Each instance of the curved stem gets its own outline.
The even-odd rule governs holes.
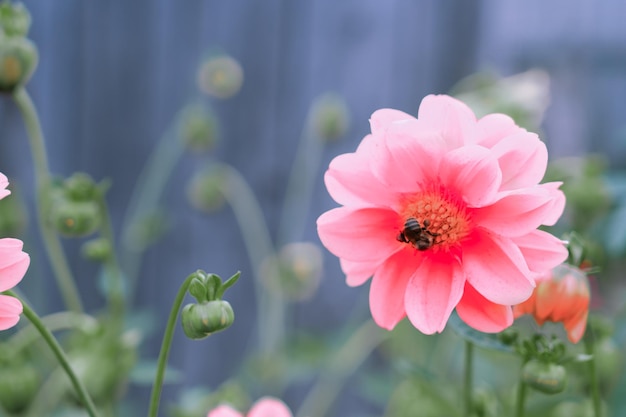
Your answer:
[[[273,288],[271,292],[264,288],[260,274],[260,269],[263,262],[276,252],[261,208],[254,194],[245,180],[237,170],[228,164],[220,164],[225,179],[222,184],[222,192],[232,209],[238,222],[253,269],[255,278],[254,282],[257,301],[257,326],[259,334],[261,350],[265,352],[276,351],[282,340],[284,331],[285,309],[284,301],[279,287]]]
[[[592,357],[588,362],[588,367],[590,382],[592,402],[593,404],[594,417],[601,417],[601,399],[599,387],[599,383],[597,375],[596,366],[596,358],[594,354],[595,337],[592,335],[586,335],[584,338],[586,353]]]
[[[48,193],[51,181],[43,135],[35,107],[24,87],[18,87],[13,94],[13,98],[22,115],[28,133],[35,171],[37,193],[38,221],[40,230],[62,297],[67,308],[78,313],[83,311],[82,303],[71,272],[60,242],[59,238],[46,220],[46,214],[48,206],[46,195]]]
[[[92,400],[89,394],[82,383],[78,378],[71,367],[67,358],[62,348],[49,330],[45,326],[39,317],[24,301],[20,300],[23,305],[23,313],[39,332],[43,338],[55,355],[60,364],[70,379],[75,390],[87,411],[91,417],[97,417],[98,415]],[[5,294],[18,298],[12,291],[4,291]]]
[[[381,329],[372,321],[367,321],[353,333],[346,343],[338,350],[305,399],[297,413],[296,417],[313,416],[326,416],[333,402],[339,395],[342,387],[348,377],[360,366],[376,347],[389,337],[389,333]]]
[[[311,118],[312,110],[310,110],[304,126],[288,180],[279,226],[278,241],[283,245],[291,240],[301,238],[306,222],[316,178],[322,156],[323,140],[313,133]]]
[[[142,240],[141,222],[156,212],[162,193],[175,166],[183,154],[184,148],[182,141],[178,140],[174,123],[163,135],[145,165],[134,188],[122,225],[121,252],[122,256],[121,263],[128,279],[128,298],[132,299],[135,290],[138,273],[141,265],[140,256],[150,243]]]
[[[40,318],[43,324],[51,332],[68,329],[77,328],[96,327],[98,321],[89,315],[66,311],[48,315]],[[9,341],[10,347],[9,351],[11,355],[15,355],[35,341],[38,336],[38,331],[32,324],[19,330]],[[24,304],[23,298],[19,297]]]
[[[166,327],[161,347],[157,364],[157,371],[151,393],[150,406],[148,414],[149,417],[156,417],[157,415],[162,387],[164,379],[166,366],[177,319],[180,308],[190,283],[196,275],[195,273],[188,276],[181,286],[175,299],[172,307]]]
[[[473,353],[474,347],[471,341],[465,339],[465,352],[464,375],[463,397],[464,409],[464,416],[467,417],[471,416],[472,412],[472,395],[473,357]]]

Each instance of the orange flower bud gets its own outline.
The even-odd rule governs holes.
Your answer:
[[[549,274],[537,280],[537,286],[529,299],[513,308],[515,318],[525,314],[531,314],[540,326],[547,321],[563,323],[569,340],[573,343],[579,342],[585,332],[589,308],[590,292],[588,279],[584,272],[577,268],[567,264],[563,264],[553,269]]]

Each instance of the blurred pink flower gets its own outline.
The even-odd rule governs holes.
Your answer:
[[[257,401],[249,411],[246,417],[292,417],[292,414],[288,407],[280,400],[270,397],[263,397]],[[243,415],[231,407],[226,405],[222,405],[208,412],[207,417],[243,417]]]
[[[590,291],[589,282],[586,275],[582,270],[567,264],[563,264],[546,273],[537,279],[538,284],[530,298],[521,304],[514,306],[513,310],[516,318],[525,314],[531,314],[539,325],[543,325],[546,321],[559,322],[563,323],[569,340],[573,343],[578,343],[585,333],[590,303]]]
[[[490,114],[478,120],[467,106],[452,97],[430,95],[421,102],[417,119],[400,111],[388,109],[376,111],[370,121],[372,133],[365,137],[355,152],[336,156],[325,175],[325,182],[330,195],[342,206],[324,213],[317,221],[320,239],[330,252],[338,256],[349,286],[361,285],[373,276],[370,291],[370,307],[375,323],[390,330],[406,315],[415,327],[426,334],[442,332],[453,309],[470,326],[483,332],[498,332],[509,326],[513,321],[512,306],[526,300],[531,294],[535,285],[534,277],[563,262],[568,254],[560,240],[536,228],[556,223],[564,208],[565,198],[557,183],[539,184],[545,173],[548,158],[546,148],[536,135],[518,127],[510,117],[500,114]]]
[[[23,244],[21,240],[10,238],[2,238],[0,241],[0,292],[11,289],[21,281],[25,274],[30,262],[29,256],[22,251]],[[15,298],[7,295],[0,295],[0,330],[5,330],[12,327],[17,324],[20,315],[23,309],[21,302]],[[7,177],[0,172],[0,200],[10,194],[10,191],[6,189],[8,182]]]

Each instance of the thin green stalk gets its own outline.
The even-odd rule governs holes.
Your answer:
[[[117,322],[121,324],[121,319],[123,318],[125,307],[125,301],[123,283],[122,271],[120,267],[115,249],[115,242],[113,230],[110,219],[108,207],[104,198],[104,191],[100,189],[98,201],[102,215],[102,226],[101,231],[102,235],[110,244],[111,252],[104,263],[105,272],[113,285],[109,290],[108,296],[109,306],[113,317],[118,318]]]
[[[65,304],[68,309],[79,313],[83,312],[82,303],[73,277],[59,239],[47,220],[46,215],[49,203],[45,195],[49,192],[51,180],[47,159],[44,139],[36,109],[30,97],[24,87],[18,87],[13,94],[15,102],[21,113],[28,133],[35,171],[37,193],[38,221],[40,230],[50,261],[56,279]]]
[[[123,221],[121,241],[122,249],[121,253],[122,257],[121,264],[126,274],[128,285],[128,297],[132,299],[135,289],[141,262],[141,255],[146,249],[149,243],[142,240],[142,222],[158,211],[159,201],[173,170],[183,154],[184,146],[177,136],[177,123],[174,123],[163,135],[143,168],[135,186]]]
[[[323,142],[321,138],[313,133],[311,118],[312,111],[310,111],[304,126],[288,180],[279,227],[278,242],[285,244],[292,240],[301,238],[307,220],[307,216],[318,170],[320,165],[323,147]]]
[[[23,306],[23,313],[39,332],[43,338],[55,355],[58,361],[68,376],[75,390],[87,411],[91,417],[97,417],[98,415],[92,400],[89,394],[82,383],[75,374],[69,363],[68,359],[63,350],[53,335],[45,326],[37,314],[21,299]],[[5,294],[18,298],[12,291],[5,291]]]
[[[277,350],[284,336],[285,320],[285,304],[279,287],[273,288],[271,292],[264,288],[260,271],[262,263],[275,253],[275,251],[262,210],[254,194],[245,180],[236,169],[226,164],[219,164],[224,175],[224,179],[221,190],[232,209],[238,222],[253,269],[255,277],[254,281],[257,301],[257,328],[259,333],[261,352],[271,352]]]
[[[334,401],[340,394],[341,390],[347,379],[360,366],[376,347],[389,337],[389,333],[381,329],[372,321],[367,321],[357,329],[340,349],[335,354],[306,397],[296,415],[297,417],[316,416],[324,416],[329,414],[328,412]]]
[[[599,383],[596,368],[596,357],[594,353],[595,349],[595,337],[592,335],[586,335],[584,338],[586,353],[592,357],[588,362],[588,366],[590,385],[594,413],[594,417],[601,417],[601,399],[599,387]]]
[[[524,417],[525,404],[527,389],[527,384],[520,378],[517,392],[515,413],[515,417]],[[527,360],[523,360],[522,367],[526,364]],[[521,371],[520,374],[521,376]]]
[[[165,372],[167,362],[179,311],[190,283],[197,274],[193,273],[188,276],[181,286],[175,299],[172,307],[166,327],[157,364],[157,371],[152,389],[148,417],[156,417],[158,412],[159,403]]]
[[[464,417],[469,417],[472,413],[472,396],[473,374],[473,353],[474,347],[472,342],[468,340],[465,340],[465,350],[464,373],[463,400]]]

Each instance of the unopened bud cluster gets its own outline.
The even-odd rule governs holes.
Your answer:
[[[28,81],[35,69],[38,61],[38,54],[37,49],[33,42],[26,38],[30,25],[31,20],[30,15],[26,8],[20,3],[1,2],[0,7],[0,91],[11,93],[17,87],[24,84]]]
[[[196,299],[196,303],[187,304],[183,309],[182,314],[182,326],[185,333],[188,337],[195,340],[202,339],[212,334],[223,330],[229,327],[234,321],[234,312],[230,304],[222,299],[225,290],[231,286],[238,280],[240,273],[238,272],[224,282],[215,274],[208,274],[203,271],[197,270],[189,285],[188,292]]]

